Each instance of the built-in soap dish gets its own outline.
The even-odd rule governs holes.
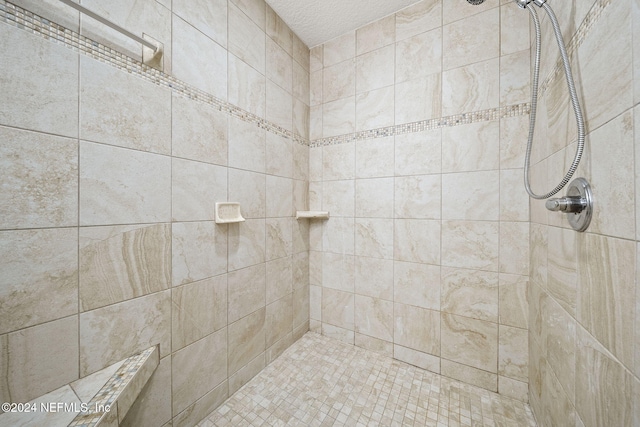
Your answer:
[[[217,202],[215,205],[215,222],[219,224],[230,223],[236,223],[245,221],[245,218],[242,217],[239,203],[231,202]]]
[[[309,219],[329,219],[329,212],[327,211],[297,211],[296,214],[296,219],[306,218]]]

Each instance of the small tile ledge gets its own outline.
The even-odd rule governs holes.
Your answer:
[[[8,412],[0,414],[0,425],[28,426],[45,425],[52,427],[112,427],[120,424],[159,364],[159,349],[156,345],[84,378],[75,381],[29,402],[29,406],[37,409],[29,413]]]

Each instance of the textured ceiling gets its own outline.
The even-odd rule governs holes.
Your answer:
[[[420,0],[265,0],[309,48],[313,47],[395,12],[419,1]]]

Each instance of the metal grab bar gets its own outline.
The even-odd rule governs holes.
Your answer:
[[[136,35],[112,22],[101,16],[81,5],[71,0],[59,0],[63,3],[94,19],[128,37],[153,50],[154,53],[158,53],[159,47],[148,41]]]

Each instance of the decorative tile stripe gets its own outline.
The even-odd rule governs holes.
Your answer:
[[[32,33],[130,73],[162,87],[168,88],[178,95],[207,104],[228,115],[253,124],[269,132],[292,140],[304,146],[318,147],[405,134],[484,121],[489,121],[507,117],[529,115],[530,104],[526,103],[397,125],[309,141],[305,138],[184,82],[144,64],[139,61],[55,23],[17,6],[5,0],[0,0],[0,21]],[[570,57],[574,55],[600,17],[602,13],[612,0],[598,0],[584,19],[567,47],[567,51]],[[539,97],[543,94],[562,71],[563,65],[560,58],[554,68],[545,80],[539,85]]]
[[[354,133],[319,139],[311,141],[310,147],[314,148],[324,146],[334,145],[352,142],[400,135],[462,125],[471,123],[498,120],[502,118],[528,115],[530,111],[530,103],[523,103],[509,106],[443,117],[369,130],[362,131]]]
[[[80,413],[67,427],[90,427],[97,426],[100,421],[106,416],[107,412],[99,409],[104,408],[108,405],[112,410],[116,410],[115,404],[117,399],[136,374],[154,352],[157,347],[152,347],[136,355],[127,358],[117,371],[88,403],[88,412]]]
[[[272,133],[292,140],[302,145],[309,146],[309,140],[288,130],[216,97],[163,72],[148,66],[139,61],[51,21],[4,0],[0,0],[0,21],[39,36],[127,72],[135,75],[161,87],[169,88],[175,93],[190,99],[205,103],[228,115],[253,124]]]
[[[606,7],[610,4],[612,0],[598,0],[587,14],[566,47],[567,53],[571,60],[578,49],[583,43],[594,26],[601,16]],[[564,65],[560,55],[554,67],[544,81],[539,85],[538,96],[541,97],[547,90],[550,85],[560,76],[564,77]]]

